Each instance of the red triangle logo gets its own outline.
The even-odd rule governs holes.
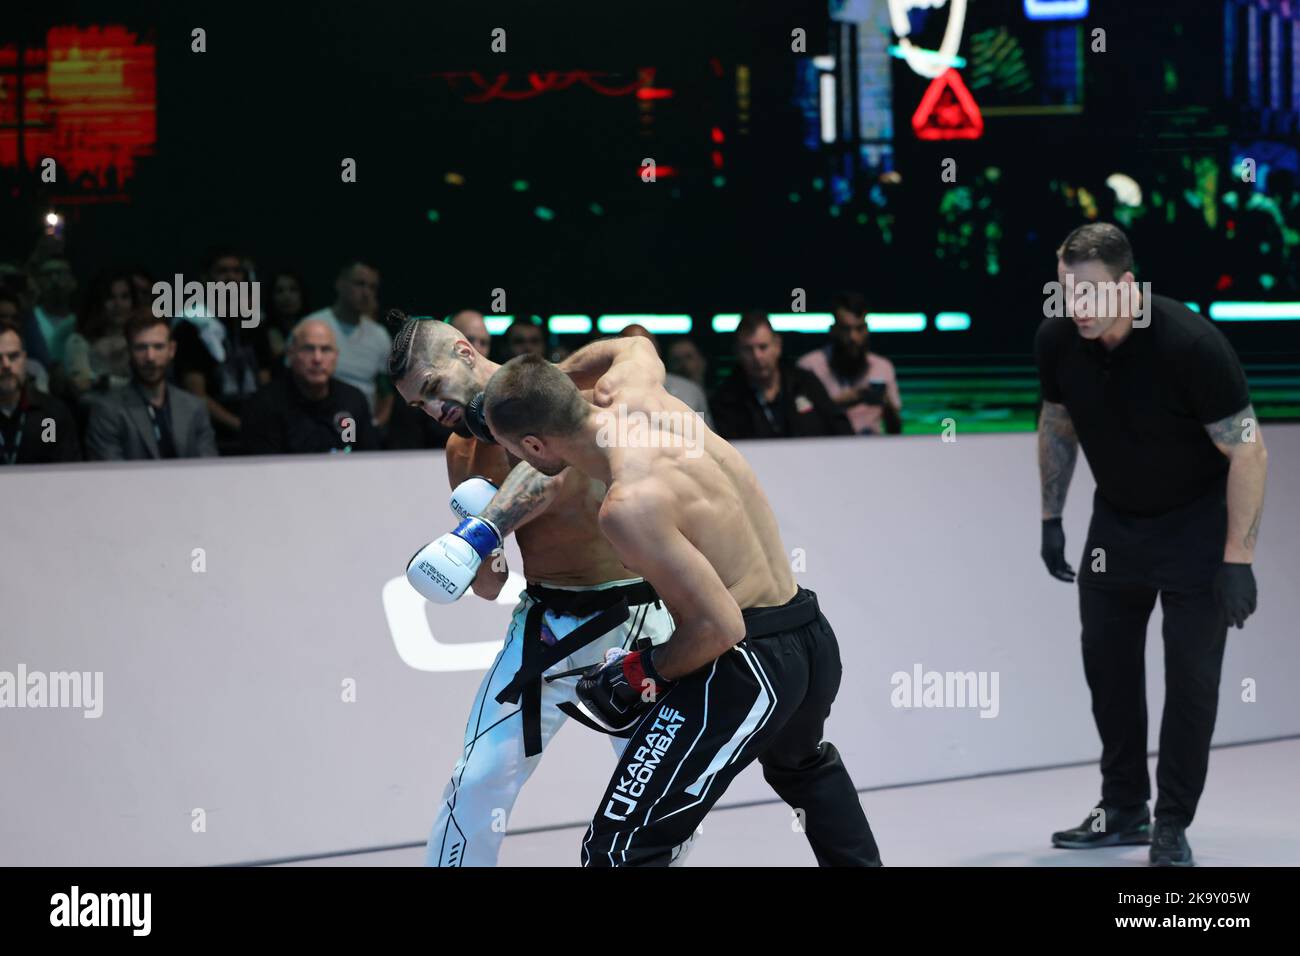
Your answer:
[[[912,126],[918,138],[924,140],[975,139],[983,135],[984,123],[977,104],[955,69],[950,68],[931,82],[912,118]]]

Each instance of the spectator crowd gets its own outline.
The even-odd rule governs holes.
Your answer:
[[[451,432],[396,398],[387,370],[392,337],[379,318],[381,273],[363,259],[344,262],[336,274],[330,304],[312,311],[301,273],[283,270],[257,286],[266,292],[265,308],[248,318],[187,294],[181,314],[155,308],[155,277],[143,268],[125,268],[97,274],[82,286],[62,249],[39,251],[26,265],[0,264],[0,464],[187,458],[228,455],[327,453],[442,447]],[[666,388],[728,440],[900,433],[902,403],[892,363],[869,349],[865,299],[858,293],[840,293],[831,302],[835,318],[827,343],[790,362],[765,312],[745,312],[734,335],[734,369],[714,384],[706,352],[689,336],[675,336],[664,346],[642,325],[629,325],[619,334],[645,336],[661,350],[667,369]],[[461,308],[447,319],[485,357],[496,349],[501,360],[529,352],[558,360],[569,352],[532,320],[518,317],[502,335],[490,336],[483,312]],[[201,278],[204,287],[257,282],[253,262],[237,247],[220,247],[206,257]]]

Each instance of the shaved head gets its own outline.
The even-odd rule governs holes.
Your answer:
[[[467,340],[483,355],[488,356],[490,349],[490,336],[482,313],[471,309],[458,312],[450,318],[450,324],[464,335]]]

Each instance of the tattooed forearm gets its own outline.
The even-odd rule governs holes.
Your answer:
[[[1077,459],[1078,449],[1078,440],[1068,413],[1063,405],[1044,401],[1039,424],[1038,437],[1038,453],[1042,501],[1042,518],[1059,517],[1062,513]]]
[[[1253,551],[1257,542],[1262,516],[1262,508],[1257,510],[1246,534],[1243,543],[1244,547],[1250,551]]]
[[[560,476],[546,476],[524,462],[513,468],[481,516],[494,523],[504,538],[547,508],[557,493]]]
[[[1230,461],[1227,483],[1228,536],[1225,543],[1224,560],[1231,562],[1250,562],[1259,536],[1267,475],[1268,453],[1252,406],[1248,405],[1238,413],[1206,426],[1206,431],[1219,449]]]
[[[1252,405],[1248,404],[1243,410],[1204,427],[1217,446],[1234,446],[1255,441],[1258,420]]]

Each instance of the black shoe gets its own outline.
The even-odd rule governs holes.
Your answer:
[[[1149,853],[1150,866],[1167,867],[1194,867],[1193,855],[1185,834],[1185,825],[1179,822],[1157,819]]]
[[[1077,827],[1053,833],[1051,839],[1054,847],[1071,849],[1087,849],[1112,846],[1147,844],[1151,842],[1150,814],[1145,803],[1137,807],[1125,808],[1108,807],[1100,803],[1097,808],[1105,813],[1100,817],[1095,810]]]

